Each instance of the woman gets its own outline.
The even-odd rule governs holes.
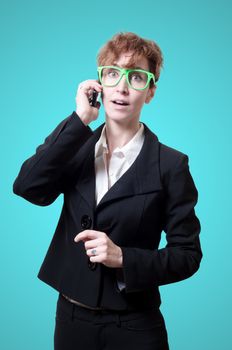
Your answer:
[[[103,349],[168,350],[168,340],[164,320],[159,308],[160,304],[159,286],[188,278],[198,270],[202,255],[199,240],[200,224],[193,208],[197,202],[197,191],[190,173],[186,155],[159,142],[157,136],[139,120],[144,103],[150,103],[155,93],[162,63],[162,54],[156,43],[142,38],[133,33],[119,33],[106,43],[98,55],[98,68],[99,80],[86,80],[79,85],[76,97],[76,111],[58,125],[32,157],[25,161],[14,184],[14,192],[35,204],[43,206],[51,204],[60,194],[64,193],[64,204],[56,230],[38,276],[42,280],[58,291],[54,344],[55,350]],[[91,107],[89,100],[94,90],[101,95],[105,111],[105,123],[94,131],[88,126],[98,117],[100,102]],[[167,244],[165,248],[158,249],[162,230],[166,232]]]

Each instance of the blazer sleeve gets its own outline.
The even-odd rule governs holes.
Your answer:
[[[63,192],[63,188],[68,179],[65,175],[65,170],[67,166],[83,145],[93,133],[89,127],[83,124],[77,114],[74,111],[70,116],[63,120],[45,140],[44,143],[37,147],[35,154],[24,162],[16,179],[13,185],[13,192],[31,202],[38,205],[45,206],[50,204]]]
[[[197,202],[198,193],[189,170],[188,161],[188,157],[181,153],[181,156],[176,164],[166,177],[164,186],[165,190],[165,203],[164,224],[163,229],[166,234],[167,244],[165,248],[152,250],[126,247],[122,247],[123,261],[123,269],[122,267],[123,276],[126,286],[126,292],[140,291],[156,285],[162,285],[179,281],[188,278],[198,270],[202,255],[199,239],[200,227],[200,223],[195,213],[194,208]]]

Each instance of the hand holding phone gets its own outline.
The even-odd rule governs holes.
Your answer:
[[[102,92],[102,85],[96,80],[86,80],[79,84],[75,100],[76,100],[76,112],[79,117],[83,122],[83,123],[87,125],[92,121],[97,119],[99,114],[100,102],[97,101],[98,94]]]

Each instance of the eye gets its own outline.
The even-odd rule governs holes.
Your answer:
[[[116,69],[112,68],[109,68],[105,69],[103,73],[105,77],[106,76],[110,78],[118,78],[119,74],[119,71]]]
[[[116,69],[109,69],[107,73],[108,76],[112,78],[114,78],[118,77],[119,73]]]
[[[142,74],[138,72],[134,72],[131,77],[131,79],[139,82],[144,80],[143,74]]]

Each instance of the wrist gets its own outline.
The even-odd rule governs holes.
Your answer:
[[[76,112],[78,118],[79,116],[79,118],[83,123],[83,125],[84,123],[87,127],[88,125],[91,121],[89,117],[87,116],[81,115],[76,109],[75,113]]]

